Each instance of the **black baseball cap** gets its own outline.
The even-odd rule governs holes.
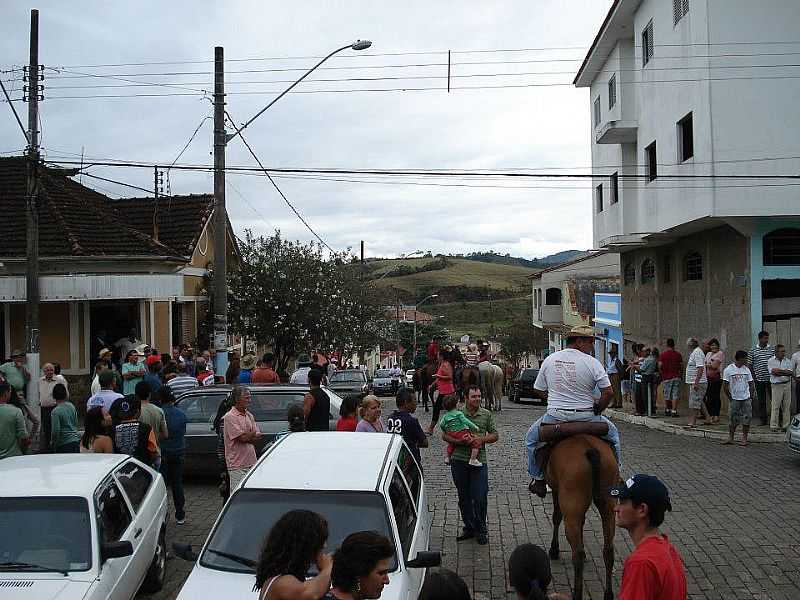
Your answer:
[[[611,489],[611,495],[621,500],[631,499],[637,504],[644,503],[653,508],[662,508],[666,511],[671,511],[672,508],[668,490],[664,483],[656,477],[652,475],[642,474],[637,474],[628,479],[627,481]]]

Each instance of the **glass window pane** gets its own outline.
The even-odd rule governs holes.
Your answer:
[[[119,489],[115,483],[109,483],[96,494],[96,504],[99,514],[99,520],[102,530],[101,541],[108,542],[119,541],[130,524],[132,520],[130,511]]]
[[[207,423],[215,418],[220,404],[226,398],[225,394],[216,394],[200,395],[198,394],[185,397],[179,400],[177,404],[186,415],[189,423]]]
[[[267,421],[286,421],[288,408],[295,404],[303,404],[304,393],[271,393],[253,392],[251,405],[248,410],[252,413],[256,421],[260,422]]]
[[[389,492],[399,536],[404,556],[408,558],[414,533],[416,525],[416,513],[412,502],[404,483],[397,470],[395,470],[390,484]]]
[[[132,461],[129,461],[116,471],[115,475],[118,481],[128,498],[134,510],[138,512],[139,508],[147,494],[153,481],[151,474],[145,469]]]
[[[410,488],[412,497],[414,501],[414,505],[417,506],[420,499],[420,493],[422,486],[422,477],[419,466],[417,464],[416,460],[407,448],[403,446],[400,451],[398,459],[398,464],[404,475],[407,483]]]

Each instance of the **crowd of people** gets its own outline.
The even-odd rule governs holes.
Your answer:
[[[657,399],[660,386],[663,400],[663,416],[678,417],[677,405],[685,386],[688,399],[688,428],[696,427],[700,418],[707,424],[719,424],[724,390],[729,403],[729,439],[726,444],[732,443],[735,430],[741,425],[743,434],[742,444],[746,446],[750,427],[754,420],[775,432],[786,431],[792,415],[792,381],[796,388],[795,396],[800,398],[800,341],[791,357],[783,344],[770,345],[768,332],[760,331],[756,345],[748,351],[741,349],[735,351],[728,361],[717,338],[701,341],[690,337],[686,343],[687,359],[677,350],[673,339],[667,339],[663,349],[636,343],[632,345],[629,359],[619,356],[617,346],[611,348],[605,367],[613,389],[612,409],[622,407],[623,399],[633,401],[636,415],[654,416],[658,413]]]

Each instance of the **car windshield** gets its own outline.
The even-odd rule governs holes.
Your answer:
[[[257,422],[274,421],[286,421],[288,408],[293,405],[297,404],[302,406],[305,394],[304,392],[280,393],[266,392],[251,390],[251,403],[248,410],[252,413]]]
[[[532,369],[526,369],[521,372],[520,379],[526,381],[535,381],[538,374],[538,370]]]
[[[393,540],[384,497],[376,492],[337,492],[300,490],[296,491],[253,489],[244,489],[237,492],[229,502],[200,559],[201,566],[219,570],[253,573],[253,569],[244,563],[257,562],[265,537],[276,521],[288,511],[299,509],[314,511],[328,519],[329,537],[326,547],[329,552],[333,552],[349,534],[359,531],[376,531]],[[312,564],[311,573],[317,568]],[[392,571],[396,568],[393,560]]]
[[[91,566],[91,522],[87,499],[79,497],[39,497],[11,498],[0,498],[0,572],[50,572],[87,571]]]
[[[336,372],[330,379],[330,383],[341,383],[345,382],[350,383],[363,383],[364,379],[364,375],[359,372]]]
[[[391,377],[391,370],[385,369],[381,369],[376,372],[375,377],[376,378],[387,378]]]

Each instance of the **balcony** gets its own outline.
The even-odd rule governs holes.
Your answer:
[[[540,308],[540,321],[544,324],[562,323],[562,306],[558,304],[556,305],[545,305]]]
[[[634,121],[615,120],[617,121],[609,121],[602,125],[595,133],[595,140],[597,144],[628,144],[637,142],[637,137],[638,123]]]

